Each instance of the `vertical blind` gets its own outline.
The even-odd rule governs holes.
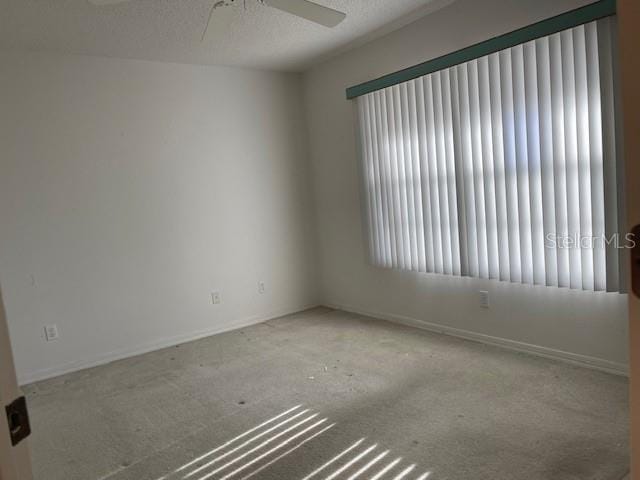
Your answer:
[[[365,209],[371,262],[379,266],[419,271],[597,291],[620,291],[620,261],[616,245],[620,210],[617,182],[611,18],[604,18],[359,97],[357,103],[360,136]]]

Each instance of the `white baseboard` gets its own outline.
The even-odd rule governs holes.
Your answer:
[[[279,311],[271,312],[265,315],[254,316],[239,320],[224,326],[174,336],[156,340],[131,348],[121,349],[97,355],[93,357],[18,375],[18,381],[21,386],[38,381],[44,380],[65,374],[101,365],[150,352],[233,330],[240,329],[276,318],[296,313],[319,306],[318,304],[312,304]]]
[[[348,312],[371,317],[421,329],[461,338],[504,348],[515,351],[528,353],[542,357],[558,360],[580,366],[598,370],[617,375],[628,376],[629,372],[628,365],[604,359],[564,351],[503,338],[483,334],[429,322],[406,316],[383,312],[373,312],[350,306],[324,303],[327,307]]]
[[[562,361],[623,376],[628,376],[628,365],[597,358],[549,348],[441,325],[405,316],[381,312],[374,312],[344,305],[328,304],[323,305],[335,309],[385,320],[412,327],[453,336],[492,345]],[[263,316],[252,316],[225,326],[170,337],[143,344],[133,348],[123,349],[97,355],[92,358],[72,362],[19,375],[19,384],[24,385],[127,358],[233,330],[243,328],[276,318],[295,313],[319,306],[317,303],[270,313]]]

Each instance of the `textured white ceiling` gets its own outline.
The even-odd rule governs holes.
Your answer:
[[[453,0],[316,0],[321,4],[347,12],[347,19],[334,29],[326,28],[260,4],[255,0],[237,0],[233,6],[216,9],[206,39],[201,41],[209,9],[215,0],[133,0],[122,4],[98,7],[85,0],[0,0],[0,49],[23,50],[38,50],[186,63],[230,65],[281,70],[298,71],[362,39],[379,35],[426,14]]]

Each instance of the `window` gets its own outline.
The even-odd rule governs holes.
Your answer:
[[[613,19],[604,18],[359,97],[357,101],[364,186],[364,203],[371,261],[377,266],[595,291],[616,291],[620,289],[617,178],[611,34]]]

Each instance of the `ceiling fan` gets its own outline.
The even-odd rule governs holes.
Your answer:
[[[346,18],[346,14],[337,10],[323,6],[308,0],[255,0],[259,3],[291,14],[305,19],[312,22],[331,28],[336,26]],[[239,0],[213,0],[206,26],[202,38],[205,38],[211,18],[215,10],[220,7],[230,6]],[[101,6],[127,2],[133,0],[87,0],[91,3],[97,6]]]

